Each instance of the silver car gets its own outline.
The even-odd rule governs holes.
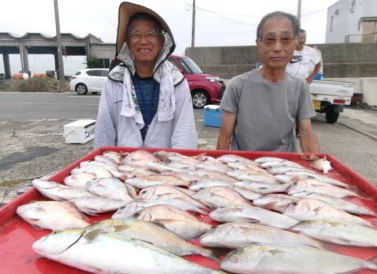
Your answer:
[[[101,93],[108,75],[109,70],[106,68],[93,68],[91,69],[83,69],[78,71],[72,78],[70,82],[70,90],[75,91],[80,95],[84,95],[89,92],[94,93]]]

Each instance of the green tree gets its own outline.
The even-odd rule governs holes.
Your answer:
[[[103,63],[102,59],[100,59],[93,57],[95,58],[87,59],[86,65],[87,63],[87,68],[103,68]]]

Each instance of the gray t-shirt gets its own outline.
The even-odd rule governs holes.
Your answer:
[[[220,107],[222,109],[237,114],[237,119],[231,145],[231,150],[273,151],[297,152],[294,129],[296,122],[316,116],[312,103],[309,91],[309,87],[305,80],[300,78],[292,78],[287,73],[284,80],[276,83],[265,80],[261,75],[259,68],[232,78],[224,94]]]

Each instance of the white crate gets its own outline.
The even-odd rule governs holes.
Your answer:
[[[77,143],[82,144],[86,143],[94,138],[95,124],[96,120],[77,120],[77,121],[64,125],[64,132],[65,142],[68,143]]]

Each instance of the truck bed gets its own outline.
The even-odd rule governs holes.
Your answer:
[[[310,85],[310,93],[313,95],[321,95],[336,96],[340,98],[351,98],[354,92],[354,83],[350,82],[335,81],[323,80],[314,80]]]

